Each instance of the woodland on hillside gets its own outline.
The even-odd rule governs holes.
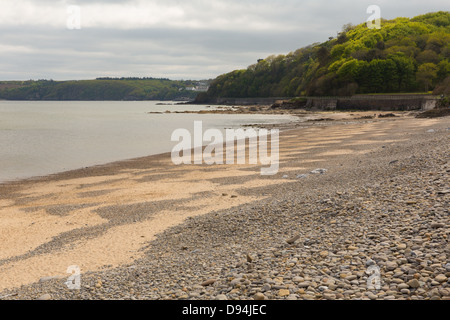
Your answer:
[[[8,81],[0,82],[0,99],[13,100],[77,100],[96,101],[103,100],[107,101],[122,100],[162,100],[195,99],[197,92],[186,89],[197,86],[197,82],[193,81],[174,81],[167,79],[143,78],[99,78],[94,80],[66,81],[41,80],[33,81]]]
[[[297,50],[286,55],[273,55],[243,70],[237,70],[220,76],[213,81],[208,92],[198,96],[197,101],[209,101],[221,97],[247,98],[260,97],[336,96],[350,96],[356,94],[379,93],[400,93],[427,92],[435,90],[435,94],[450,93],[450,13],[441,11],[411,18],[397,18],[393,20],[382,20],[382,29],[369,29],[366,23],[355,26],[349,24],[344,26],[342,31],[338,36],[323,43],[317,43]]]

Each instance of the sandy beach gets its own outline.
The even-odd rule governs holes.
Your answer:
[[[449,271],[449,156],[450,118],[417,119],[408,113],[398,113],[396,118],[363,118],[376,112],[364,113],[328,113],[315,115],[311,121],[294,123],[283,128],[280,137],[280,170],[276,176],[260,176],[261,165],[173,165],[169,154],[165,154],[119,162],[0,185],[0,298],[11,299],[222,299],[313,299],[396,298],[438,299],[450,298]],[[382,270],[384,294],[359,290],[368,281],[363,267],[370,259],[376,261]],[[392,222],[387,218],[380,228],[390,235],[371,238],[372,246],[357,242],[370,234],[373,225],[361,223],[361,214],[360,207],[369,220],[378,215],[392,215]],[[77,265],[83,272],[82,290],[70,291],[63,283],[68,278],[67,267]],[[414,265],[407,255],[415,251],[423,268],[402,269],[402,265]],[[382,248],[400,248],[377,260],[374,248],[383,243]],[[409,222],[417,233],[406,236],[397,230],[403,222],[406,229]],[[379,192],[391,194],[394,189],[399,192],[398,198],[380,201]],[[327,259],[336,266],[348,265],[347,270],[335,270],[322,262]],[[429,230],[415,226],[417,215],[429,226]],[[297,235],[303,245],[285,241]],[[311,174],[317,168],[327,169],[323,174]],[[415,249],[427,240],[433,245]],[[423,216],[425,208],[437,216]],[[297,266],[304,268],[305,272],[294,272]],[[337,242],[333,230],[341,232]],[[412,241],[420,235],[422,242]],[[443,224],[435,228],[432,223]],[[412,283],[415,278],[420,287]]]

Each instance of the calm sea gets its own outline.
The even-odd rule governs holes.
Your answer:
[[[185,105],[160,105],[156,101],[138,102],[26,102],[0,101],[0,182],[50,174],[70,170],[122,160],[169,152],[178,142],[171,142],[171,136],[174,130],[181,128],[192,130],[194,121],[203,121],[204,129],[215,128],[219,129],[234,128],[250,124],[285,123],[294,119],[290,116],[263,115],[175,114],[149,114],[149,112],[182,111],[192,111],[205,110],[207,106]]]

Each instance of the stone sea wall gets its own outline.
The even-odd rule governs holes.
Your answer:
[[[296,109],[323,110],[368,110],[391,111],[402,111],[425,110],[430,110],[434,108],[440,97],[429,95],[360,95],[349,97],[309,97],[293,101],[289,98],[218,98],[215,102],[216,104],[231,105],[271,105],[275,108]]]
[[[279,101],[289,100],[291,98],[217,98],[215,102],[214,101],[215,104],[228,105],[271,105]]]

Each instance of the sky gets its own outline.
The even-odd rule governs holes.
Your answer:
[[[340,31],[343,25],[348,23],[357,24],[366,22],[371,15],[367,10],[370,5],[379,5],[382,18],[411,17],[430,12],[450,10],[450,0],[407,1],[343,0],[328,1],[320,0],[281,0],[277,1],[261,0],[54,0],[0,0],[0,80],[21,80],[36,79],[71,80],[93,79],[99,77],[159,77],[177,80],[191,80],[212,79],[221,74],[246,67],[273,54],[286,54],[316,42],[323,42]]]

